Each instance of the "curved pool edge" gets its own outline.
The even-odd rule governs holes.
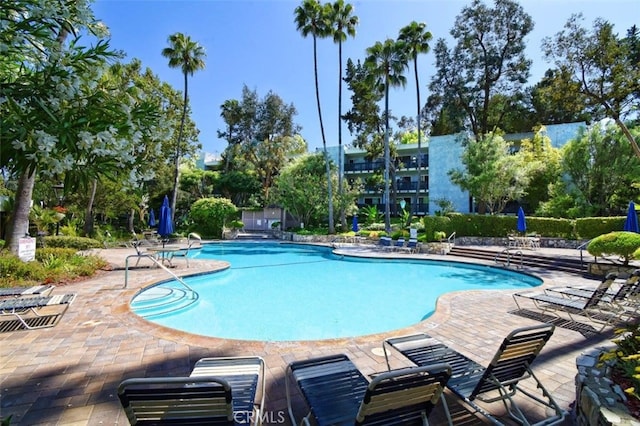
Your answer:
[[[369,344],[373,342],[381,343],[385,338],[402,335],[417,333],[436,328],[444,321],[448,320],[451,315],[451,301],[466,294],[516,293],[518,289],[476,290],[461,290],[444,293],[438,297],[432,314],[427,318],[418,322],[402,328],[363,335],[321,339],[293,340],[260,340],[244,339],[210,336],[198,334],[165,326],[146,319],[135,313],[131,308],[131,302],[135,296],[147,289],[172,280],[172,278],[144,283],[141,287],[129,292],[127,296],[123,298],[124,308],[119,311],[125,313],[133,321],[154,336],[176,342],[185,343],[185,337],[190,343],[212,347],[228,346],[233,347],[258,347],[263,348],[267,346],[288,347],[306,346],[310,344],[322,346],[329,346],[353,344]],[[352,250],[348,253],[338,253],[345,256],[368,258],[410,260],[442,262],[476,266],[482,266],[502,271],[507,271],[517,273],[538,279],[541,283],[537,288],[545,285],[545,279],[531,272],[516,270],[497,266],[481,259],[453,260],[445,255],[393,253],[381,252],[374,249],[357,253]],[[231,266],[227,261],[214,261],[227,265],[223,267],[219,266],[180,276],[185,277],[194,276],[224,271]],[[331,248],[325,244],[317,244],[284,242],[286,244],[313,245]],[[200,260],[205,264],[213,261]],[[340,251],[334,248],[332,252]]]

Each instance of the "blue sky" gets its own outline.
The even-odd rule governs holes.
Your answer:
[[[301,133],[312,151],[322,146],[314,89],[312,39],[302,37],[294,25],[294,10],[302,1],[278,0],[96,0],[92,7],[97,18],[103,21],[110,29],[112,47],[125,52],[128,59],[137,58],[163,80],[182,91],[183,79],[180,69],[170,69],[161,53],[171,33],[182,32],[201,44],[207,52],[206,68],[189,78],[189,94],[193,118],[201,132],[200,141],[205,152],[222,153],[227,143],[217,138],[217,130],[225,127],[220,115],[220,106],[226,99],[240,99],[243,85],[256,90],[261,97],[272,91],[297,108],[296,122],[302,126]],[[450,0],[360,0],[351,2],[360,21],[355,38],[349,38],[343,45],[343,59],[364,60],[366,48],[387,38],[396,38],[400,29],[412,21],[425,22],[433,37],[432,47],[439,38],[450,40],[449,32],[462,8],[471,1]],[[601,17],[614,24],[616,32],[622,35],[634,24],[638,24],[637,0],[521,0],[522,6],[535,22],[535,28],[527,38],[528,56],[533,62],[530,84],[535,84],[551,65],[545,61],[540,50],[541,40],[560,31],[572,13],[582,12],[589,28],[595,18]],[[337,145],[338,48],[329,38],[318,42],[319,77],[325,132],[328,146]],[[407,87],[391,90],[390,107],[395,116],[415,116],[415,83],[412,70],[407,75]],[[418,65],[420,74],[421,98],[426,100],[435,60],[432,52],[420,57]],[[350,92],[343,86],[343,112],[350,108]],[[348,144],[352,138],[344,125],[343,142]]]

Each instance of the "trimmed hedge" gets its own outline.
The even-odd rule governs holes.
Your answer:
[[[78,250],[85,250],[93,248],[102,248],[103,244],[99,241],[95,239],[83,237],[67,236],[45,236],[44,241],[45,247],[64,248],[70,248]]]
[[[517,217],[500,215],[480,215],[452,213],[445,217],[441,216],[425,216],[422,220],[427,238],[432,238],[433,232],[444,231],[448,236],[455,231],[457,236],[482,237],[503,237],[516,232]],[[599,217],[575,219],[562,219],[542,217],[526,217],[527,228],[526,233],[535,233],[542,236],[552,238],[560,238],[577,240],[582,239],[591,239],[606,233],[622,230],[625,217]]]
[[[583,218],[575,220],[575,233],[576,239],[591,239],[603,234],[615,231],[619,231],[623,229],[624,224],[626,217],[594,217],[592,218]]]

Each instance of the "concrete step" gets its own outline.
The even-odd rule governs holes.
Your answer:
[[[499,251],[490,249],[483,249],[475,247],[471,248],[462,246],[454,246],[448,254],[449,255],[493,261],[501,265],[505,265],[509,262],[513,266],[523,266],[544,268],[583,275],[587,275],[586,264],[583,265],[579,259],[571,257],[553,256],[547,256],[528,250],[518,250],[512,249],[508,251],[504,250]]]

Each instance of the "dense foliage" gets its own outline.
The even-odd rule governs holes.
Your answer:
[[[28,263],[24,262],[11,253],[5,250],[0,252],[0,287],[25,286],[43,284],[63,284],[74,281],[80,278],[93,276],[97,270],[104,268],[107,264],[104,260],[99,257],[91,255],[87,256],[78,254],[77,250],[68,248],[37,248],[36,253],[36,260]]]
[[[237,208],[230,200],[223,198],[205,198],[197,201],[192,205],[189,214],[193,229],[197,230],[200,235],[205,238],[213,238],[222,239],[223,231],[228,222],[234,220],[237,213]]]

